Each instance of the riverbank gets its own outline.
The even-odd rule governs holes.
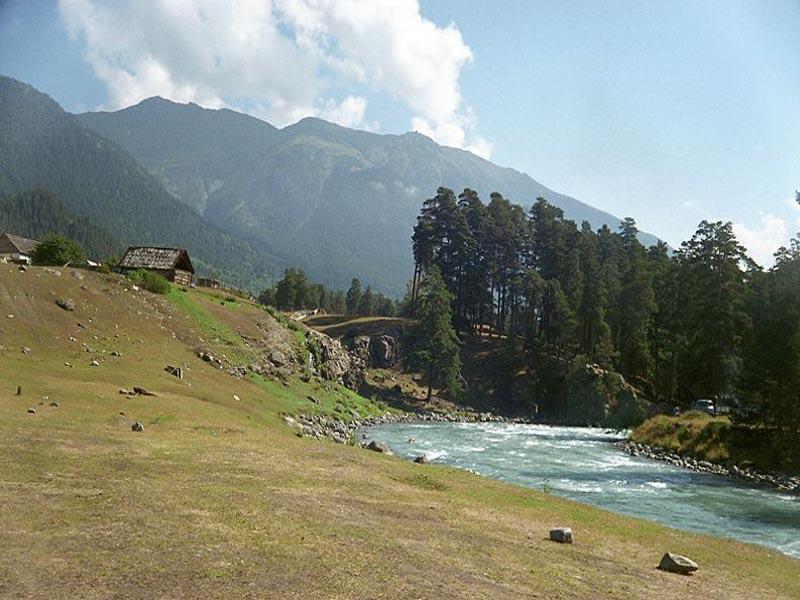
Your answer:
[[[800,472],[793,461],[782,464],[777,463],[769,447],[768,435],[756,429],[734,424],[726,417],[715,417],[699,412],[689,412],[677,417],[661,415],[650,418],[631,432],[629,443],[623,449],[628,452],[667,462],[681,467],[735,477],[754,483],[772,486],[783,491],[800,491]]]
[[[440,423],[444,422],[455,423],[514,423],[521,424],[529,422],[519,418],[510,418],[486,412],[407,412],[395,411],[376,416],[362,417],[356,413],[351,419],[344,419],[322,413],[308,414],[303,413],[283,415],[284,422],[295,430],[296,434],[301,437],[305,436],[321,440],[326,439],[337,443],[357,445],[358,441],[356,437],[359,430],[370,427],[391,423],[413,423],[417,422]]]
[[[781,491],[800,495],[800,476],[790,476],[785,474],[762,472],[750,467],[744,467],[715,463],[709,461],[685,456],[662,448],[628,440],[617,442],[617,446],[623,451],[633,456],[642,457],[667,463],[693,471],[733,477],[752,483],[772,487]]]

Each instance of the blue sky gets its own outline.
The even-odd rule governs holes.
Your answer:
[[[392,133],[415,128],[441,142],[489,155],[494,162],[524,171],[546,185],[621,216],[633,216],[642,227],[675,245],[690,236],[702,218],[734,221],[739,237],[761,263],[800,229],[800,208],[791,201],[800,179],[800,1],[545,2],[484,2],[460,0],[385,0],[392,6],[343,0],[335,3],[281,0],[243,8],[232,16],[210,0],[118,3],[99,0],[40,1],[0,0],[0,72],[30,82],[72,111],[125,106],[153,93],[210,106],[230,106],[284,125],[310,113],[351,126]]]

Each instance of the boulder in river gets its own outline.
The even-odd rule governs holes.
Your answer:
[[[366,445],[366,449],[376,452],[385,454],[392,455],[393,453],[390,447],[387,443],[379,441],[373,440]]]
[[[698,565],[693,560],[681,555],[670,553],[665,553],[662,558],[658,566],[658,569],[679,574],[688,575],[698,570]]]
[[[549,535],[549,539],[556,542],[560,543],[569,544],[573,543],[573,536],[571,528],[567,527],[561,528],[555,528],[550,530]]]

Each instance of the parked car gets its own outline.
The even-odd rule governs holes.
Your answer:
[[[716,414],[716,410],[714,401],[709,399],[699,399],[694,402],[693,406],[693,410],[700,412],[704,412],[710,415],[715,416]]]

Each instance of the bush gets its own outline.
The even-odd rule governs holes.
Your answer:
[[[86,255],[85,250],[76,242],[60,234],[48,234],[36,247],[32,255],[32,259],[35,264],[42,265],[52,265],[61,266],[70,263],[81,263],[85,261]]]
[[[160,294],[166,294],[172,288],[170,283],[163,275],[142,269],[130,272],[127,277],[144,288],[153,293]]]

